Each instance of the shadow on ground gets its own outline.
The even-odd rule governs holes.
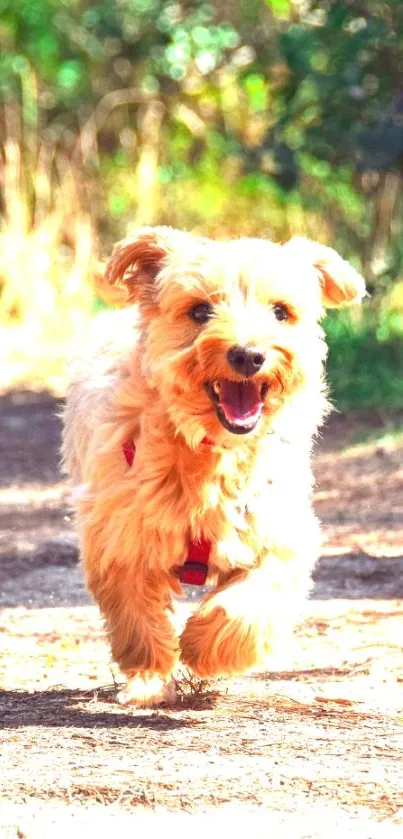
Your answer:
[[[159,712],[143,712],[120,706],[116,701],[116,688],[108,688],[88,691],[57,689],[33,692],[20,690],[16,691],[0,691],[0,713],[2,729],[12,729],[29,727],[97,729],[142,728],[157,731],[167,731],[177,728],[184,728],[197,725],[197,718],[178,717]],[[169,710],[192,711],[205,711],[214,707],[214,696],[212,692],[206,692],[205,696],[186,697]]]

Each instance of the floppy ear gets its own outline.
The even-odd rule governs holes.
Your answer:
[[[151,303],[153,296],[155,279],[163,267],[166,258],[172,249],[169,244],[172,236],[178,232],[166,227],[151,227],[140,229],[130,236],[116,244],[111,257],[106,267],[105,278],[108,284],[126,289],[128,303],[136,301]]]
[[[339,256],[336,251],[319,243],[300,237],[295,237],[285,244],[286,248],[295,255],[298,260],[308,261],[317,271],[322,291],[323,304],[327,307],[339,307],[360,302],[366,294],[365,282],[361,275],[346,261]]]

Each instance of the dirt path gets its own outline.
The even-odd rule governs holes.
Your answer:
[[[60,431],[53,400],[16,393],[0,400],[0,649],[0,748],[1,764],[0,837],[51,837],[117,829],[131,830],[163,820],[164,830],[189,826],[196,837],[211,826],[213,837],[234,822],[239,833],[297,839],[334,835],[372,838],[402,835],[403,813],[403,557],[403,437],[386,434],[379,417],[339,418],[328,427],[316,456],[316,505],[325,527],[324,555],[317,571],[315,591],[293,645],[259,672],[241,679],[207,685],[181,681],[182,698],[176,707],[150,712],[122,709],[115,701],[116,671],[112,670],[99,616],[84,592],[64,487],[57,470]],[[376,442],[352,444],[362,430],[378,435]]]

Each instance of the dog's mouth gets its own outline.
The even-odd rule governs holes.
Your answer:
[[[261,416],[265,397],[269,389],[269,384],[265,382],[256,382],[252,380],[237,381],[225,379],[219,379],[205,383],[205,389],[215,408],[218,419],[225,428],[235,434],[247,434],[255,428]]]

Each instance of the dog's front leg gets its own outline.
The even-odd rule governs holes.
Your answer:
[[[197,674],[202,677],[209,677],[242,673],[263,662],[274,649],[278,638],[283,639],[283,633],[290,630],[298,618],[300,607],[309,586],[309,571],[302,575],[294,572],[299,563],[294,556],[285,558],[271,554],[262,560],[260,566],[248,571],[233,571],[223,584],[205,598],[197,612],[188,620],[180,640],[181,660]]]
[[[171,603],[169,582],[165,576],[149,575],[140,579],[130,564],[119,565],[112,563],[101,576],[92,573],[88,577],[89,586],[96,599],[105,618],[113,656],[128,680],[127,686],[118,696],[122,703],[132,703],[141,707],[157,705],[164,701],[174,701],[174,692],[170,684],[170,677],[178,657],[178,642],[169,616]]]

